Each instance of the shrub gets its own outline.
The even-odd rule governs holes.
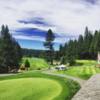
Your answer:
[[[28,60],[26,60],[25,63],[25,67],[28,71],[28,68],[30,68],[30,64]]]

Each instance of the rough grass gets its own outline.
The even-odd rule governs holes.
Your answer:
[[[75,93],[79,90],[80,86],[75,82],[71,80],[63,78],[61,78],[57,76],[50,75],[44,74],[39,71],[32,71],[28,72],[25,72],[17,75],[0,77],[0,100],[71,100],[71,99]]]
[[[44,59],[38,58],[31,57],[33,58],[28,57],[24,57],[22,61],[22,64],[24,64],[26,59],[28,59],[28,60],[30,63],[30,70],[38,69],[47,68],[50,66],[48,64]]]
[[[88,79],[89,78],[93,75],[98,74],[96,73],[100,73],[100,68],[97,68],[96,65],[97,62],[92,60],[77,60],[77,61],[76,65],[72,66],[67,70],[65,71],[59,71],[56,73],[66,74],[70,75],[84,79]]]

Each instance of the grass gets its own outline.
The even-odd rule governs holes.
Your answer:
[[[35,58],[33,56],[32,58],[28,57],[24,57],[22,61],[22,64],[24,64],[26,59],[28,59],[28,60],[30,63],[30,70],[39,69],[48,68],[49,66],[47,62],[43,59],[39,58]]]
[[[79,90],[80,86],[75,82],[71,80],[63,78],[61,78],[57,76],[50,75],[44,74],[39,71],[28,71],[30,72],[25,72],[17,75],[9,76],[0,77],[0,100],[71,100],[72,96]]]
[[[98,74],[96,73],[100,73],[100,68],[95,67],[97,62],[92,60],[77,60],[76,63],[77,61],[76,65],[70,67],[68,70],[64,71],[59,71],[56,73],[66,74],[70,75],[84,79],[88,79],[93,75]]]
[[[16,79],[3,81],[0,82],[0,100],[7,100],[8,97],[9,99],[10,100],[32,100],[30,99],[34,98],[34,100],[51,100],[59,95],[62,90],[62,86],[57,82],[53,80],[41,78],[24,78],[20,79]],[[48,96],[49,94],[49,98]]]

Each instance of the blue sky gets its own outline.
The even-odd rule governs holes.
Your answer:
[[[100,0],[53,0],[51,3],[51,0],[0,0],[0,25],[5,24],[6,24],[9,26],[12,36],[20,43],[21,47],[26,48],[40,49],[44,49],[43,42],[45,41],[45,37],[47,33],[48,29],[52,29],[55,34],[56,38],[54,42],[55,44],[55,49],[58,49],[60,44],[63,44],[68,41],[68,40],[77,38],[80,35],[78,34],[83,34],[84,36],[84,30],[86,26],[88,26],[90,30],[94,31],[95,29],[99,29],[100,27]]]

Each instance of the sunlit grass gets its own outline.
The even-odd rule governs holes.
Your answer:
[[[64,100],[68,99],[66,100],[71,100],[71,99],[75,93],[79,90],[80,86],[75,82],[71,80],[65,78],[61,78],[57,76],[50,75],[44,74],[39,71],[28,71],[30,72],[26,72],[11,76],[8,76],[0,77],[0,100]]]
[[[100,68],[97,68],[96,65],[97,62],[93,60],[77,60],[77,64],[75,66],[71,66],[68,70],[64,71],[57,71],[56,73],[66,74],[70,75],[84,79],[88,79],[89,78],[93,75],[98,74],[96,73],[100,73]]]
[[[61,92],[62,90],[62,86],[56,81],[48,79],[42,78],[24,78],[20,79],[16,79],[3,81],[0,82],[0,100],[34,100],[32,99],[37,100],[51,100],[58,96]]]
[[[31,57],[32,58],[28,57],[24,57],[22,61],[22,64],[24,64],[26,59],[30,62],[30,70],[37,69],[48,68],[50,66],[48,64],[44,59]]]

